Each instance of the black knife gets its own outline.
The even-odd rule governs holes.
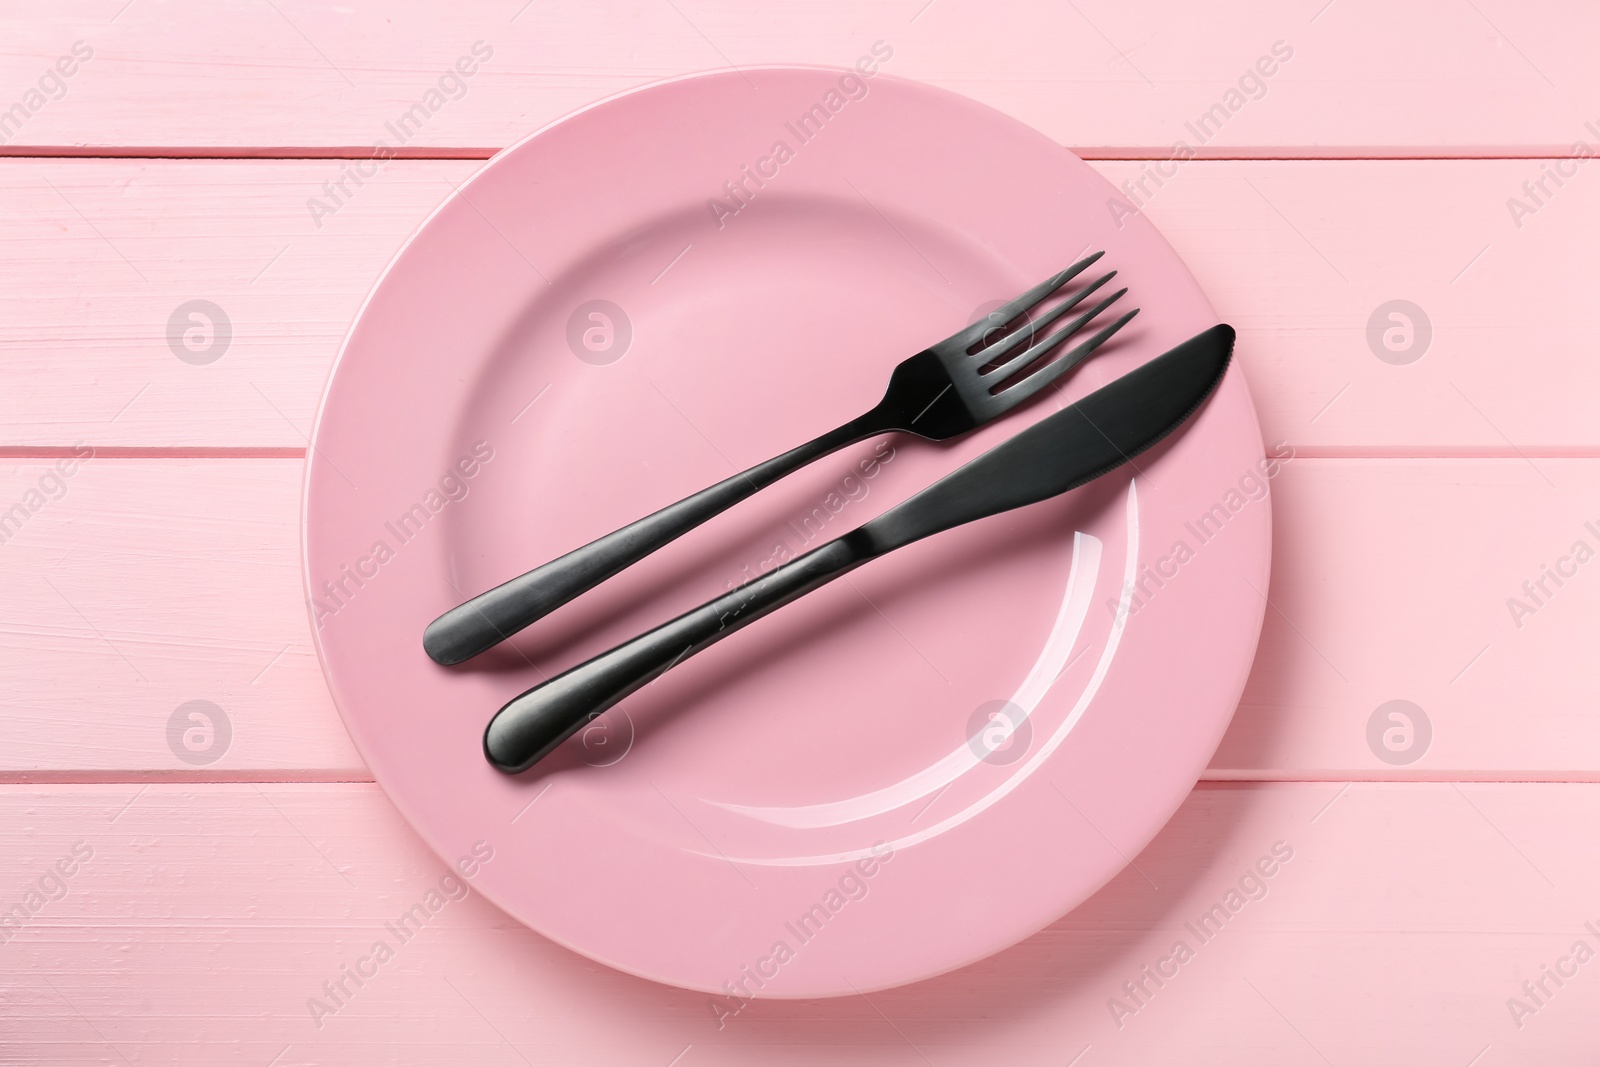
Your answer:
[[[1218,324],[1062,410],[1043,419],[871,521],[718,598],[536,686],[505,704],[489,723],[484,736],[484,753],[491,764],[509,774],[527,769],[600,714],[684,660],[757,619],[884,554],[944,530],[1054,497],[1111,471],[1152,446],[1183,424],[1214,390],[1229,364],[1235,333],[1230,326]]]

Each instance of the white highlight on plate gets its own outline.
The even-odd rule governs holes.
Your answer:
[[[970,744],[963,744],[943,758],[903,780],[874,791],[838,801],[787,807],[751,806],[713,801],[709,804],[768,823],[793,829],[813,829],[853,822],[900,808],[947,786],[983,761]],[[1072,560],[1064,594],[1054,625],[1033,666],[1009,701],[1022,710],[1024,720],[1030,717],[1065,666],[1082,630],[1098,579],[1102,554],[1101,541],[1078,530],[1074,536]]]
[[[1032,757],[995,789],[961,811],[921,831],[887,842],[877,842],[871,847],[823,855],[772,858],[734,857],[687,849],[690,853],[716,859],[759,866],[788,867],[819,866],[846,863],[881,854],[884,847],[898,850],[921,843],[969,821],[998,802],[1028,779],[1056,750],[1079,722],[1096,696],[1114,659],[1127,624],[1138,564],[1139,516],[1135,483],[1130,479],[1126,509],[1127,539],[1125,573],[1116,614],[1108,635],[1106,646],[1085,688],[1064,721]]]

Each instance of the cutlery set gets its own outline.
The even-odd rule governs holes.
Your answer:
[[[713,600],[531,688],[503,706],[486,728],[483,745],[489,763],[508,774],[526,770],[603,712],[684,660],[769,613],[878,557],[942,531],[1058,496],[1123,465],[1179,428],[1212,393],[1230,363],[1233,328],[1218,324],[1027,428],[869,522]],[[440,665],[454,665],[478,655],[684,534],[787,475],[850,444],[894,431],[943,442],[1000,419],[1089,358],[1138,314],[1136,308],[1095,325],[1128,291],[1124,288],[1099,296],[1116,274],[1110,271],[1063,295],[1063,289],[1102,257],[1098,251],[1035,286],[989,315],[895,366],[882,401],[860,417],[497,586],[446,612],[427,626],[423,640],[425,652]]]

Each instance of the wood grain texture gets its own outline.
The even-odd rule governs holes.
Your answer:
[[[95,1],[12,14],[0,72],[6,105],[20,99],[76,41],[93,51],[56,99],[47,99],[7,136],[12,149],[92,147],[251,151],[314,147],[366,150],[479,41],[493,53],[458,90],[451,86],[403,147],[423,151],[500,147],[594,99],[657,79],[693,71],[775,63],[851,65],[878,39],[894,47],[890,73],[940,85],[991,104],[1068,145],[1106,152],[1162,153],[1180,138],[1211,152],[1330,155],[1562,152],[1592,119],[1600,81],[1589,47],[1600,34],[1600,11],[1572,0],[1385,3],[1373,0],[1121,5],[1102,0],[1063,5],[975,4],[952,0],[848,0],[751,6],[692,1],[501,0],[474,5],[377,7],[276,0],[273,4]],[[1278,41],[1293,55],[1237,108],[1207,144],[1198,144],[1183,126],[1219,103]]]
[[[1600,467],[1592,460],[1326,460],[1302,459],[1280,474],[1274,490],[1274,565],[1263,635],[1246,693],[1210,770],[1222,777],[1420,777],[1454,779],[1542,778],[1593,780],[1600,767],[1600,736],[1592,710],[1600,691],[1585,664],[1600,632],[1600,567],[1574,558],[1600,552]],[[1431,722],[1431,743],[1411,751],[1412,763],[1387,765],[1370,746],[1366,725],[1379,706],[1393,700],[1412,701]],[[1530,596],[1523,583],[1543,583]],[[1547,577],[1558,566],[1570,577]]]
[[[710,997],[638,980],[578,958],[519,925],[474,894],[446,904],[405,944],[386,929],[446,873],[372,785],[0,787],[0,902],[9,907],[76,845],[93,853],[3,943],[4,1063],[275,1064],[413,1063],[548,1064],[1058,1064],[1245,1063],[1405,1065],[1420,1063],[1578,1064],[1592,1047],[1600,981],[1592,960],[1517,1019],[1506,1003],[1583,941],[1600,946],[1600,870],[1575,842],[1600,818],[1600,785],[1305,784],[1200,788],[1133,864],[1090,901],[1028,941],[975,966],[900,990],[824,1001],[758,1002],[718,1023]],[[1191,928],[1276,847],[1290,857],[1240,893],[1234,912],[1202,941]],[[337,1003],[322,990],[384,938],[394,955]],[[1182,941],[1194,957],[1137,1001],[1123,989]],[[311,997],[338,1009],[314,1019]]]
[[[1339,460],[1296,457],[1273,482],[1276,555],[1262,640],[1244,700],[1207,776],[1251,779],[1600,778],[1600,683],[1585,666],[1600,629],[1600,562],[1576,563],[1575,543],[1600,553],[1600,461],[1587,460]],[[133,775],[344,777],[365,775],[322,684],[300,587],[297,501],[302,463],[294,460],[89,460],[0,549],[10,608],[0,658],[7,716],[0,724],[0,773],[54,777]],[[178,706],[196,698],[217,704],[232,723],[232,738],[223,757],[197,768],[176,756],[166,726]],[[1379,705],[1399,698],[1417,703],[1432,724],[1432,740],[1406,765],[1387,764],[1369,747],[1366,722]],[[24,460],[0,479],[0,508],[24,499],[52,467]],[[1556,586],[1548,568],[1573,572]]]
[[[7,160],[0,164],[0,197],[5,200],[0,295],[0,333],[11,383],[0,402],[8,445],[260,447],[305,450],[319,395],[343,337],[369,289],[410,232],[479,163],[392,163],[337,215],[316,227],[305,201],[339,173],[339,162],[78,162]],[[184,333],[192,324],[185,314],[169,331],[175,311],[195,299],[216,304],[232,331],[226,344],[213,334],[210,363],[185,362]]]
[[[1600,389],[1600,364],[1591,354],[1592,278],[1600,273],[1600,169],[1581,172],[1518,228],[1505,204],[1545,164],[1528,160],[1428,161],[1190,162],[1157,187],[1139,162],[1097,163],[1113,184],[1134,183],[1131,195],[1184,256],[1223,317],[1241,329],[1239,348],[1268,439],[1355,455],[1593,455],[1600,451],[1600,424],[1592,398]],[[343,166],[337,161],[118,161],[0,160],[0,334],[13,387],[0,394],[0,447],[21,450],[86,441],[98,447],[304,449],[327,371],[368,290],[407,236],[479,163],[393,161],[319,228],[305,205]],[[1379,306],[1397,298],[1419,305],[1431,323],[1431,340],[1407,366],[1382,361],[1368,341],[1368,323]],[[180,306],[196,298],[214,302],[231,323],[232,341],[213,362],[197,366],[177,357],[168,322]]]
[[[32,460],[0,472],[0,510],[40,503],[30,514],[1,513],[0,563],[8,595],[0,673],[4,681],[4,770],[14,772],[265,772],[290,778],[311,770],[322,776],[366,775],[331,704],[311,642],[299,571],[298,524],[301,465],[298,461],[264,460],[142,462],[88,458],[64,478],[56,465]],[[168,722],[180,706],[198,699],[217,705],[232,726],[224,756],[205,765],[185,762],[169,742]]]

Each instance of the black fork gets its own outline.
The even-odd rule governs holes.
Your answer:
[[[1028,315],[1101,257],[1098,251],[1023,293],[988,316],[896,365],[883,399],[865,414],[800,446],[713,485],[475,597],[441,615],[426,628],[422,642],[428,655],[440,664],[457,664],[490,648],[690,530],[794,471],[843,447],[887,432],[903,432],[936,441],[953,438],[1001,417],[1080,364],[1138,313],[1136,307],[1097,329],[1063,354],[1055,351],[1128,292],[1124,287],[1083,306],[1116,275],[1114,271],[1101,275],[1029,320]]]

